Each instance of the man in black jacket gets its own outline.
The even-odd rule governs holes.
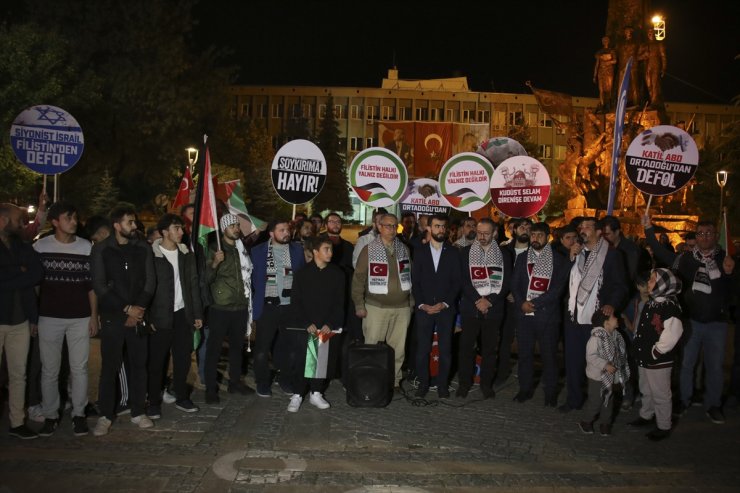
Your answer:
[[[412,291],[415,303],[415,324],[417,343],[415,356],[416,372],[419,382],[416,397],[425,397],[429,387],[429,360],[435,327],[438,335],[439,359],[439,372],[437,376],[438,397],[443,398],[449,397],[448,382],[451,365],[452,345],[452,334],[456,313],[457,298],[461,287],[461,279],[459,250],[446,241],[448,217],[444,215],[435,215],[427,228],[431,234],[429,243],[416,251],[412,271]]]
[[[98,299],[101,322],[101,357],[102,361],[99,391],[99,402],[100,416],[93,433],[97,437],[107,434],[115,414],[115,380],[122,363],[124,343],[131,372],[129,403],[131,407],[131,421],[141,428],[150,428],[154,424],[145,414],[146,384],[147,338],[145,325],[143,321],[145,312],[154,293],[156,282],[150,244],[138,238],[135,211],[132,206],[122,205],[111,210],[110,217],[114,230],[114,234],[94,245],[91,254],[93,287]]]
[[[499,339],[499,333],[504,317],[504,304],[511,285],[513,259],[508,250],[500,248],[496,241],[498,229],[493,221],[488,218],[482,218],[476,226],[477,238],[475,242],[461,251],[462,296],[460,302],[462,332],[460,336],[458,377],[459,387],[456,396],[466,398],[472,384],[476,342],[480,334],[481,341],[480,350],[481,354],[480,387],[484,398],[493,398],[495,394],[493,387],[493,377],[496,366],[496,355]]]
[[[562,294],[567,283],[570,263],[548,243],[549,227],[546,222],[532,224],[530,235],[530,248],[519,255],[515,263],[512,286],[512,292],[514,299],[514,309],[518,311],[518,369],[519,391],[513,400],[521,403],[531,399],[533,395],[534,354],[535,342],[538,342],[543,367],[542,380],[545,396],[545,406],[557,407],[557,348],[561,316]]]
[[[0,359],[4,348],[9,374],[9,403],[10,435],[22,439],[35,439],[38,435],[25,426],[25,414],[26,366],[30,343],[31,329],[35,330],[38,322],[38,312],[34,286],[40,282],[43,276],[43,269],[38,254],[20,239],[23,230],[22,219],[25,212],[15,205],[3,203],[0,207]]]
[[[200,330],[202,326],[202,306],[194,255],[182,241],[183,235],[183,220],[175,214],[164,214],[158,222],[157,229],[163,238],[154,241],[152,246],[157,285],[148,315],[148,321],[152,332],[149,338],[149,362],[148,401],[147,416],[151,419],[159,419],[161,415],[163,377],[168,357],[171,351],[173,367],[173,385],[176,398],[175,407],[181,411],[191,413],[199,410],[189,398],[186,381],[190,366],[193,347],[193,330]]]

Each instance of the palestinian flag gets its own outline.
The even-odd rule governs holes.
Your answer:
[[[204,184],[201,197],[200,212],[198,219],[199,225],[197,241],[202,245],[205,250],[208,246],[208,234],[218,230],[218,222],[214,188],[213,185],[210,156],[208,147],[206,145],[204,167],[201,182]]]
[[[727,255],[734,256],[736,252],[731,237],[727,220],[727,214],[725,209],[722,215],[722,219],[720,227],[720,231],[719,244],[722,249],[724,249]]]
[[[230,213],[238,216],[242,215],[247,217],[255,229],[264,229],[266,222],[249,214],[245,203],[243,199],[243,191],[239,180],[231,180],[233,181],[223,182],[218,184],[217,197],[221,200],[226,203]]]
[[[455,191],[450,194],[445,194],[444,196],[446,199],[453,207],[458,208],[463,207],[473,202],[478,201],[483,202],[475,191],[469,188],[462,188]]]
[[[488,270],[488,276],[490,280],[497,281],[501,281],[503,278],[503,269],[500,267],[493,266],[487,268]]]
[[[327,371],[328,367],[330,346],[329,342],[332,337],[341,332],[341,328],[337,331],[333,331],[328,334],[317,333],[313,335],[309,335],[307,346],[306,359],[304,377],[309,378],[322,379],[327,378]]]
[[[353,186],[354,191],[363,202],[372,202],[384,198],[391,198],[391,196],[381,183],[373,182],[358,186]]]

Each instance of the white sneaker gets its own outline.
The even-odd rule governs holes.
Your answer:
[[[148,417],[144,414],[140,414],[142,415],[130,418],[132,423],[138,425],[138,427],[144,429],[153,427],[154,425],[153,421]]]
[[[107,435],[109,431],[112,424],[112,421],[108,419],[104,416],[101,416],[97,421],[93,431],[93,436],[102,436]]]
[[[162,395],[162,399],[165,404],[172,404],[176,402],[176,397],[167,390],[164,390]]]
[[[298,412],[299,409],[301,405],[303,399],[300,394],[293,394],[287,409],[288,412],[292,412],[293,413]]]
[[[330,404],[325,400],[320,392],[311,392],[309,400],[311,404],[320,409],[326,409],[330,408]]]
[[[40,423],[44,423],[46,418],[43,414],[43,409],[41,404],[28,407],[27,411],[29,420]]]

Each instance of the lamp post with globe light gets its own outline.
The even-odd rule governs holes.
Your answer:
[[[724,188],[728,180],[728,172],[724,170],[721,170],[716,173],[716,179],[718,184],[720,188],[720,215],[722,215],[723,210],[723,206]]]
[[[199,152],[197,148],[192,147],[188,147],[190,148],[185,149],[187,153],[188,157],[189,168],[192,176],[193,170],[193,168],[198,159]]]

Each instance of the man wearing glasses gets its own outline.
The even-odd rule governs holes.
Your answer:
[[[686,337],[680,379],[680,402],[677,414],[682,415],[690,404],[693,393],[694,371],[701,350],[703,352],[705,371],[705,392],[703,405],[707,416],[714,424],[723,424],[725,420],[721,407],[723,383],[723,371],[729,300],[732,293],[732,279],[735,263],[731,256],[718,246],[718,233],[713,221],[700,221],[696,226],[696,246],[679,255],[675,255],[657,242],[650,216],[645,215],[642,220],[647,241],[652,248],[656,259],[671,266],[683,283],[682,305],[688,324],[684,323]]]
[[[397,219],[393,214],[381,214],[378,221],[380,235],[364,247],[358,257],[352,283],[352,298],[355,304],[356,316],[363,320],[362,324],[366,344],[373,344],[384,340],[395,351],[395,383],[397,387],[402,377],[401,366],[404,360],[406,335],[411,316],[413,301],[411,294],[411,264],[408,248],[396,237]]]

